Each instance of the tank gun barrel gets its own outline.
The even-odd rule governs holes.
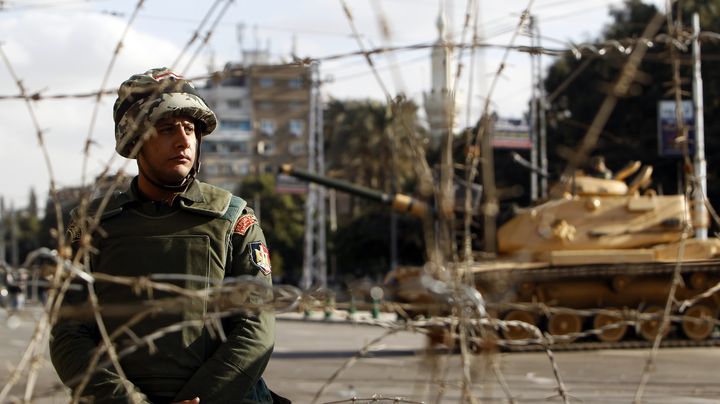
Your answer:
[[[395,194],[383,192],[359,185],[340,180],[327,177],[296,168],[289,164],[283,164],[280,168],[281,173],[306,181],[318,184],[367,199],[382,203],[389,206],[396,211],[407,213],[417,217],[425,217],[433,212],[432,208],[426,203],[404,194],[396,193]]]
[[[512,152],[512,158],[514,162],[532,171],[537,173],[546,178],[550,178],[550,174],[546,171],[539,167],[533,164],[524,158],[517,152]]]

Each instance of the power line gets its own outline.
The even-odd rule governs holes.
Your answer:
[[[528,53],[541,53],[554,56],[559,56],[570,52],[579,58],[585,55],[595,55],[606,57],[612,55],[612,51],[627,55],[639,40],[631,37],[623,40],[612,40],[593,43],[585,43],[574,45],[553,38],[543,37],[543,39],[566,44],[569,47],[563,48],[536,47],[517,45],[508,46],[490,43],[453,43],[449,45],[458,48],[483,48],[506,49]],[[359,57],[365,54],[376,55],[392,52],[405,52],[434,48],[435,43],[420,43],[408,45],[391,47],[382,47],[360,51],[355,51],[337,54],[321,56],[316,58],[304,58],[284,65],[308,64],[314,60],[328,62]],[[44,95],[40,91],[23,95],[18,94],[8,95],[0,95],[0,101],[5,100],[29,99],[35,101],[57,99],[98,97],[98,94],[107,95],[114,93],[117,89],[104,89],[97,91],[88,91],[77,93],[68,93]],[[655,43],[681,47],[685,44],[662,34],[657,36],[651,41],[654,47]],[[217,71],[210,74],[194,77],[193,80],[223,77],[234,74],[240,74],[241,70],[236,68],[229,71]],[[703,40],[716,41],[720,38],[720,33],[705,31],[700,35]],[[716,60],[720,55],[703,54],[703,58],[709,60]],[[345,79],[360,75],[360,73],[340,78]],[[410,63],[421,58],[411,59]]]
[[[0,2],[0,12],[7,12],[20,11],[32,9],[44,9],[61,7],[69,5],[80,4],[86,4],[89,2],[93,2],[110,1],[108,0],[59,0],[57,1],[53,1],[33,3],[28,3],[26,2],[20,5],[9,7],[8,8],[7,3]]]

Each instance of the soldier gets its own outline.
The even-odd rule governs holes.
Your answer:
[[[612,171],[605,165],[605,160],[603,156],[594,156],[590,159],[589,164],[590,171],[589,175],[594,177],[606,179],[612,179],[613,175]]]
[[[127,190],[113,195],[101,212],[99,200],[91,203],[87,217],[92,217],[99,211],[101,232],[91,234],[92,248],[87,265],[93,272],[125,277],[148,277],[175,284],[189,290],[209,290],[235,277],[249,285],[264,285],[265,297],[271,292],[271,266],[264,236],[252,211],[243,200],[225,191],[197,180],[201,140],[216,128],[217,118],[189,82],[165,67],[132,76],[120,86],[114,108],[116,151],[123,157],[136,159],[139,172]],[[93,285],[101,307],[131,307],[120,314],[105,313],[102,320],[120,355],[121,372],[112,365],[98,367],[81,393],[83,397],[102,403],[172,403],[272,403],[274,398],[261,377],[270,358],[274,342],[274,315],[266,310],[255,313],[238,311],[238,307],[231,307],[231,315],[223,317],[221,333],[208,316],[217,310],[217,301],[210,301],[200,293],[184,299],[170,292],[97,281]],[[53,328],[50,346],[52,362],[64,384],[76,391],[90,364],[93,353],[101,344],[100,329],[96,321],[62,318]],[[78,212],[74,211],[69,233],[73,243],[83,242]]]

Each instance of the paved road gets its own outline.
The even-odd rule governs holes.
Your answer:
[[[371,355],[358,360],[327,387],[318,402],[330,402],[381,395],[385,397],[404,397],[411,400],[428,402],[459,403],[460,359],[458,355],[423,355],[424,341],[422,336],[402,332],[387,338],[374,348]],[[364,345],[384,333],[384,329],[363,325],[280,319],[278,323],[276,351],[265,376],[272,388],[300,403],[309,403],[326,381]],[[572,402],[599,403],[631,403],[639,382],[648,352],[644,350],[608,350],[588,352],[557,352],[556,357],[561,376]],[[720,356],[720,349],[714,348],[662,349],[644,396],[645,403],[720,403],[720,374],[716,371]],[[516,403],[561,402],[548,357],[543,353],[503,353],[490,356],[482,355],[473,358],[471,369],[474,381],[473,392],[482,403],[504,403],[508,400],[490,366],[491,360],[496,361]],[[0,387],[9,376],[9,366],[17,362],[30,337],[34,324],[32,312],[23,313],[20,325],[10,329],[5,311],[0,311]],[[67,393],[52,389],[58,381],[49,363],[43,362],[36,392],[45,396],[34,401],[38,403],[67,403]],[[12,393],[20,397],[26,384],[25,378]]]
[[[366,398],[379,393],[384,397],[403,397],[415,401],[451,403],[460,403],[461,364],[459,355],[427,355],[423,353],[424,339],[416,335],[404,333],[383,341],[382,349],[373,356],[360,359],[328,386],[318,402],[339,401],[353,396]],[[384,332],[378,328],[340,324],[280,322],[278,340],[279,353],[272,360],[266,377],[272,387],[302,403],[309,403],[326,380],[363,345]],[[640,381],[648,354],[648,350],[603,350],[587,352],[559,352],[555,354],[561,377],[572,402],[599,403],[631,403]],[[720,375],[716,371],[720,358],[720,348],[678,348],[661,350],[643,398],[645,403],[720,403]],[[484,403],[502,403],[509,402],[489,364],[498,362],[499,372],[506,381],[510,393],[517,403],[562,402],[548,357],[545,353],[502,353],[473,357],[471,369],[475,396]]]

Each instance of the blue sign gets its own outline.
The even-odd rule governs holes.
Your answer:
[[[662,100],[658,102],[658,155],[665,157],[679,157],[683,155],[683,143],[676,140],[683,135],[678,124],[676,110],[676,102],[673,100]],[[695,113],[692,101],[688,100],[681,101],[682,114],[685,126],[688,128],[688,151],[691,156],[694,154],[695,144]]]

